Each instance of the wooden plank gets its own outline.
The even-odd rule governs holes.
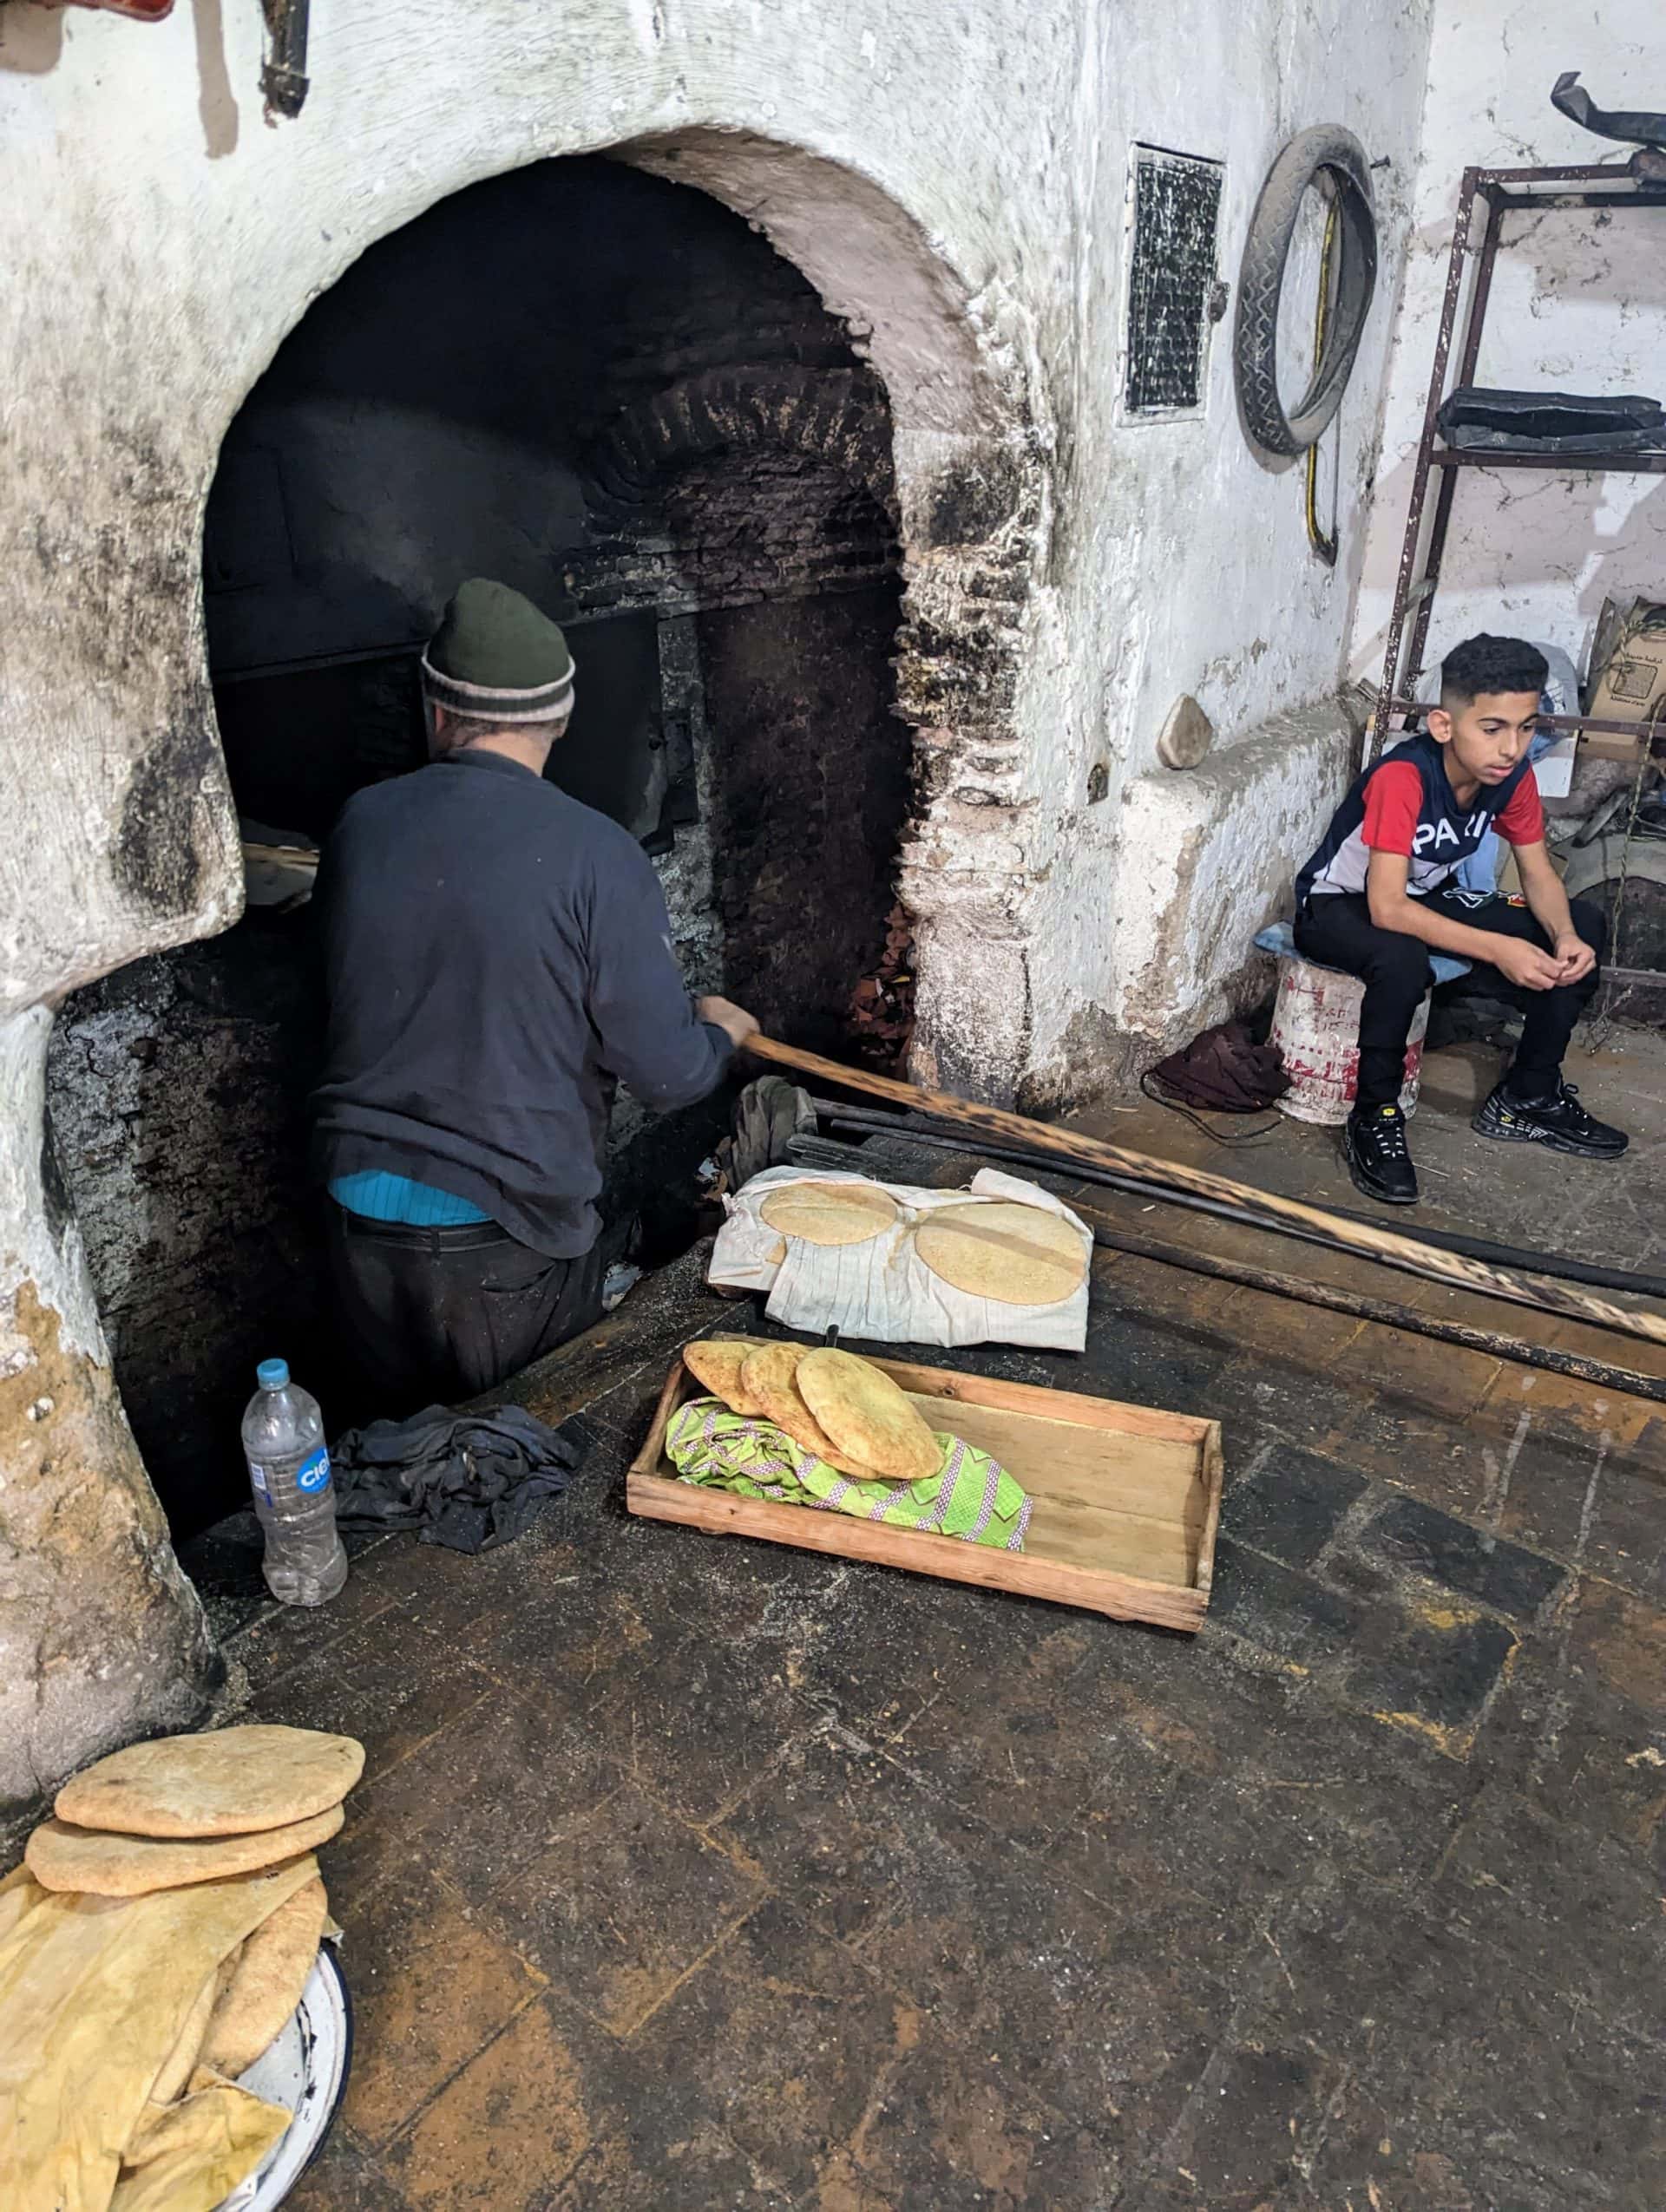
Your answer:
[[[1196,1499],[1195,1517],[1201,1524],[1204,1438],[1183,1445],[1057,1421],[1040,1422],[1031,1415],[962,1403],[947,1416],[941,1399],[910,1392],[910,1401],[935,1428],[948,1429],[1008,1466],[1021,1456],[1033,1469],[1045,1454],[1047,1474],[1024,1476],[1026,1489],[1044,1486],[1062,1501],[1146,1515],[1179,1522]]]
[[[1204,1480],[1206,1505],[1204,1525],[1199,1542],[1196,1570],[1196,1586],[1205,1606],[1211,1593],[1215,1555],[1223,1489],[1223,1456],[1221,1429],[1218,1422],[1209,1423],[1210,1434],[1205,1446]]]
[[[1035,1490],[1025,1554],[1103,1571],[1114,1560],[1114,1570],[1146,1580],[1192,1590],[1197,1585],[1197,1531],[1179,1523],[1082,1505]]]
[[[974,1425],[1000,1436],[1004,1457],[1035,1502],[1026,1550],[1020,1554],[766,1500],[749,1499],[678,1481],[664,1455],[665,1433],[677,1405],[701,1389],[678,1358],[666,1378],[649,1433],[627,1476],[626,1503],[633,1513],[723,1535],[738,1534],[1086,1607],[1107,1614],[1193,1632],[1205,1610],[1220,1487],[1219,1424],[1184,1417],[1164,1417],[1196,1434],[1187,1446],[1169,1436],[1130,1437],[1099,1423],[1110,1402],[892,1362],[877,1362],[902,1379],[984,1384],[996,1397],[1018,1392],[1046,1410],[977,1404],[962,1390],[951,1424],[975,1444]],[[951,1425],[939,1395],[911,1391],[937,1425]],[[1164,1463],[1153,1477],[1138,1480],[1138,1454],[1155,1451]],[[1108,1455],[1136,1474],[1118,1482],[1095,1466]],[[1066,1409],[1080,1409],[1094,1418],[1072,1423]]]
[[[860,1355],[893,1377],[906,1391],[967,1404],[1009,1408],[1046,1420],[1130,1433],[1199,1446],[1210,1423],[1204,1418],[1171,1413],[1086,1394],[896,1361],[865,1353]]]
[[[1127,1619],[1193,1632],[1201,1625],[1204,1604],[1197,1591],[1025,1554],[1011,1554],[944,1537],[923,1535],[790,1505],[779,1505],[641,1473],[633,1467],[627,1476],[626,1504],[633,1514],[699,1528],[711,1534],[746,1534],[802,1548],[922,1572],[980,1587],[1005,1589]]]

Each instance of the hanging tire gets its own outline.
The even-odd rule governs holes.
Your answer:
[[[1368,160],[1359,140],[1339,126],[1321,126],[1302,132],[1282,149],[1268,174],[1250,223],[1242,261],[1234,340],[1235,379],[1245,428],[1252,441],[1271,455],[1294,457],[1315,444],[1337,411],[1354,363],[1374,289],[1377,270],[1376,226]],[[1306,192],[1322,174],[1336,196],[1339,235],[1335,286],[1322,355],[1308,389],[1295,407],[1287,412],[1278,389],[1277,342],[1281,298],[1298,211]]]

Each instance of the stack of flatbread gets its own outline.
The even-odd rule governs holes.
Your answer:
[[[685,1364],[705,1388],[733,1412],[771,1422],[799,1446],[840,1472],[869,1480],[916,1482],[937,1473],[944,1456],[942,1443],[895,1382],[875,1364],[836,1348],[716,1337],[689,1345],[684,1351]]]
[[[288,2022],[331,1924],[313,1849],[341,1829],[344,1798],[363,1771],[364,1749],[351,1738],[281,1726],[251,1726],[134,1744],[102,1761],[63,1786],[50,1817],[30,1836],[23,1864],[0,1882],[0,2165],[7,2212],[211,2212],[260,2164],[287,2130],[292,2114],[236,2085]]]

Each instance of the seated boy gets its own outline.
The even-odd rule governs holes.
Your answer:
[[[1324,840],[1298,874],[1295,943],[1302,956],[1363,979],[1356,1103],[1343,1131],[1343,1152],[1356,1188],[1389,1203],[1414,1203],[1418,1191],[1398,1101],[1409,1028],[1431,978],[1430,949],[1492,966],[1486,991],[1522,1009],[1525,1018],[1513,1063],[1471,1122],[1481,1135],[1595,1159],[1617,1159],[1629,1139],[1585,1112],[1560,1065],[1578,1016],[1596,991],[1607,926],[1598,908],[1568,899],[1545,849],[1543,810],[1528,753],[1547,670],[1544,656],[1521,640],[1480,635],[1459,645],[1443,662],[1440,704],[1427,712],[1428,727],[1383,755],[1354,784],[1335,815]],[[1456,871],[1492,829],[1514,847],[1525,902],[1457,888]]]

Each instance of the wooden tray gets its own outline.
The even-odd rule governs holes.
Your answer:
[[[869,1522],[837,1512],[741,1496],[678,1480],[663,1449],[667,1426],[678,1406],[703,1390],[678,1358],[666,1384],[647,1439],[627,1473],[626,1507],[635,1515],[690,1525],[711,1534],[748,1535],[1090,1608],[1109,1615],[1195,1632],[1201,1624],[1210,1595],[1223,1478],[1219,1423],[1090,1397],[882,1359],[873,1362],[897,1381],[935,1429],[950,1430],[998,1458],[1032,1495],[1034,1508],[1021,1554]]]

